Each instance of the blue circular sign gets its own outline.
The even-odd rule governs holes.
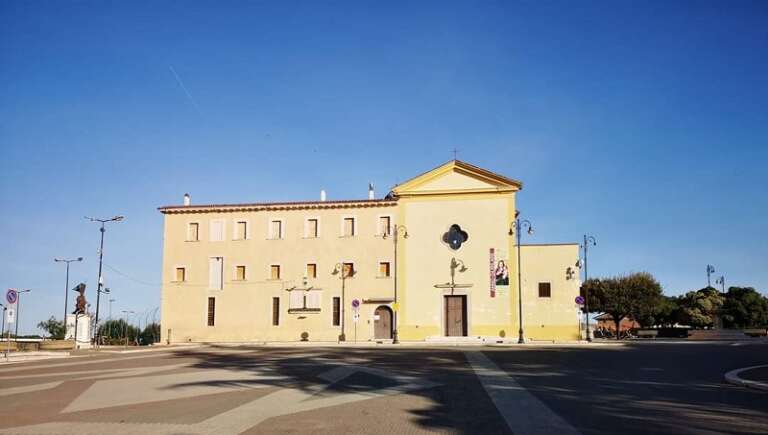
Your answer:
[[[6,294],[6,299],[9,304],[14,304],[17,302],[18,296],[18,292],[13,289],[8,289],[7,293]]]
[[[576,304],[580,305],[584,305],[585,304],[585,300],[583,296],[577,296],[575,299]]]

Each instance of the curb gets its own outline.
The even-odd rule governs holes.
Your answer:
[[[729,383],[736,385],[741,386],[757,389],[765,391],[768,391],[768,383],[744,379],[738,376],[739,373],[753,369],[759,368],[763,368],[768,367],[768,365],[757,365],[759,366],[754,366],[742,368],[730,371],[725,374],[725,380]]]

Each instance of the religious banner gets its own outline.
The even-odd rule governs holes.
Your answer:
[[[498,294],[508,294],[509,288],[509,278],[508,257],[506,251],[491,248],[489,252],[489,269],[490,291],[490,296],[494,297]]]

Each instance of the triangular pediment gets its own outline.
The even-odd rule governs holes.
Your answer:
[[[499,192],[513,192],[521,189],[522,183],[517,181],[458,160],[452,160],[434,169],[407,181],[395,187],[392,192],[398,196],[421,195],[452,193],[476,193]]]

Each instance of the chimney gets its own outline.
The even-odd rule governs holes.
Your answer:
[[[184,195],[183,201],[183,205],[186,206],[190,206],[191,202],[190,194],[186,193]]]
[[[320,201],[326,201],[326,192],[325,190],[321,190],[320,193]]]
[[[369,200],[373,200],[375,195],[374,194],[374,188],[372,183],[369,183],[368,190],[368,198]]]

